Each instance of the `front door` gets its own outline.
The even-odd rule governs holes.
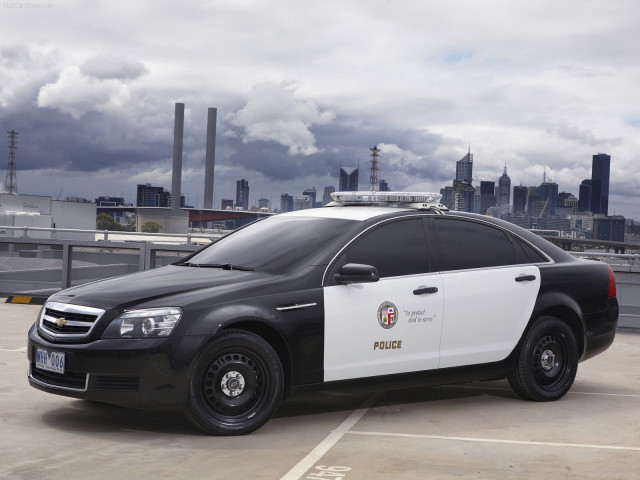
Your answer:
[[[399,220],[383,222],[370,228],[348,246],[329,270],[329,275],[340,265],[356,263],[376,266],[381,279],[377,282],[342,285],[329,281],[324,289],[325,322],[324,381],[349,379],[434,369],[438,367],[440,338],[443,318],[442,277],[429,272],[426,237],[422,218],[413,215]]]

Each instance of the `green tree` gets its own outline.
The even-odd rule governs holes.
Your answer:
[[[98,230],[121,231],[123,227],[117,222],[109,215],[105,213],[101,213],[97,215],[96,226]]]
[[[161,225],[157,223],[152,221],[148,221],[142,225],[142,232],[149,233],[157,233],[162,229]]]

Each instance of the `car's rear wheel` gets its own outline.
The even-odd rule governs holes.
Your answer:
[[[281,401],[283,393],[283,370],[278,356],[270,344],[260,337],[249,332],[236,330],[227,330],[219,334],[197,362],[191,382],[187,414],[197,426],[209,433],[219,435],[237,435],[250,433],[262,426],[273,414]]]
[[[567,393],[571,387],[575,378],[579,358],[577,342],[572,329],[564,322],[558,318],[545,316],[537,319],[527,334],[520,352],[517,366],[512,373],[508,376],[508,380],[513,390],[523,398],[536,401],[551,401],[559,399]]]

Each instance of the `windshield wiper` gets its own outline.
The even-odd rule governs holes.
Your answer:
[[[214,264],[200,263],[186,262],[181,265],[192,267],[205,268],[220,268],[226,270],[252,271],[254,271],[254,269],[250,267],[239,266],[228,263],[224,264]]]

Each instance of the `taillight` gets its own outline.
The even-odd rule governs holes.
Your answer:
[[[608,296],[609,298],[618,296],[617,295],[616,288],[616,283],[614,274],[612,269],[610,265],[607,264],[608,269],[609,273],[609,283]]]

